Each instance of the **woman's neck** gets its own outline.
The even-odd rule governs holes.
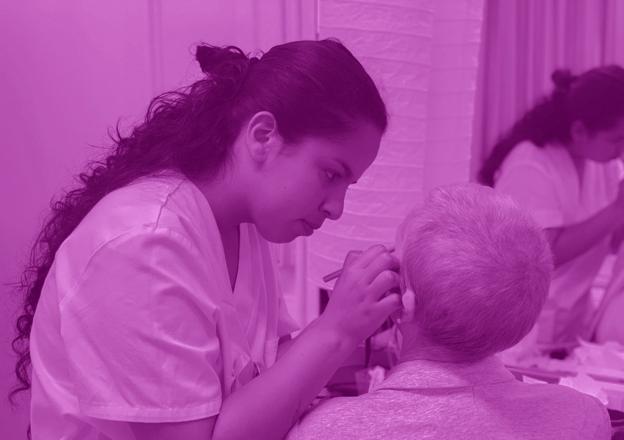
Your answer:
[[[192,181],[199,189],[207,200],[222,236],[225,240],[229,237],[237,236],[240,224],[251,221],[246,214],[246,205],[238,190],[233,179],[226,176],[222,176],[209,179],[197,179]]]
[[[587,159],[583,151],[583,146],[578,144],[574,142],[570,142],[570,143],[564,146],[570,157],[573,163],[579,179],[579,182],[582,182],[584,173],[585,165]]]

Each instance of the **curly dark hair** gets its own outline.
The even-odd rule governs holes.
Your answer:
[[[16,323],[17,334],[11,345],[18,356],[15,371],[19,384],[8,396],[13,404],[16,393],[30,389],[29,369],[31,364],[29,340],[37,305],[47,276],[59,247],[94,206],[107,194],[143,176],[169,169],[181,172],[190,178],[212,174],[226,165],[231,156],[231,147],[245,121],[258,111],[270,111],[275,117],[284,142],[292,143],[308,136],[331,136],[346,133],[359,121],[369,122],[384,132],[387,126],[386,108],[373,81],[358,61],[339,41],[330,39],[319,41],[297,41],[275,46],[259,59],[248,55],[235,46],[218,47],[200,43],[195,55],[206,76],[187,87],[161,94],[151,101],[143,122],[132,129],[128,136],[121,135],[118,122],[112,137],[112,152],[104,159],[91,162],[86,170],[78,175],[79,186],[51,204],[51,213],[32,248],[29,262],[16,289],[24,295],[23,310]]]
[[[496,172],[508,155],[518,143],[528,140],[540,148],[550,143],[555,142],[565,145],[570,142],[570,128],[573,121],[581,121],[588,130],[595,132],[612,128],[620,118],[624,117],[624,68],[617,65],[608,65],[591,69],[575,77],[569,70],[561,69],[556,70],[550,75],[555,86],[552,93],[542,98],[514,124],[512,128],[499,139],[479,172],[478,181],[486,185],[493,186]]]

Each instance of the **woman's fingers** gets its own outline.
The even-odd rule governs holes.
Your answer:
[[[384,246],[376,246],[360,254],[351,251],[345,260],[344,272],[337,282],[326,308],[322,315],[323,321],[345,335],[345,338],[359,342],[376,330],[390,314],[401,308],[401,295],[389,292],[393,289],[400,289],[400,277],[396,271],[397,265],[395,259],[391,258]],[[365,261],[369,266],[363,266]]]
[[[400,263],[399,259],[395,256],[386,252],[378,254],[376,258],[370,262],[368,266],[364,270],[366,274],[364,278],[367,284],[371,283],[376,279],[378,275],[384,271],[388,270],[393,271],[398,273],[400,268]]]
[[[360,257],[363,253],[363,251],[349,251],[346,256],[344,261],[343,268],[345,268],[356,262]]]
[[[387,247],[383,245],[374,245],[369,248],[363,252],[358,260],[357,265],[361,268],[365,268],[375,260],[380,255],[389,251]]]
[[[389,257],[388,250],[384,245],[375,245],[364,251],[349,251],[345,258],[342,271],[348,270],[355,278],[364,280],[366,284],[370,283],[376,276],[378,272],[386,266],[393,267],[393,262],[383,263],[377,262],[373,267],[369,269],[369,265],[381,258],[383,262],[389,258],[382,255],[387,254]],[[342,277],[342,272],[339,277]]]
[[[377,306],[377,310],[383,320],[392,314],[397,312],[401,310],[403,306],[402,303],[402,298],[400,294],[395,293],[391,293],[378,301],[376,305]]]
[[[400,291],[400,275],[396,272],[392,270],[385,270],[380,273],[377,276],[370,284],[368,289],[370,296],[373,300],[377,300],[393,289]]]

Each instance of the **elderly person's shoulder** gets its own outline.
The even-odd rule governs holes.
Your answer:
[[[360,414],[362,410],[371,410],[365,401],[367,395],[353,397],[336,397],[324,400],[306,413],[291,429],[285,440],[308,440],[320,438],[325,440],[350,438],[349,434],[357,435],[353,430],[353,416]]]
[[[529,384],[517,382],[512,393],[517,410],[522,412],[535,413],[537,404],[543,417],[556,427],[560,427],[567,432],[574,433],[571,438],[596,439],[609,439],[611,435],[610,420],[607,409],[597,398],[563,385],[547,384]]]

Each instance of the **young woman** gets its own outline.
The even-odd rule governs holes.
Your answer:
[[[31,425],[33,438],[120,439],[281,439],[357,344],[373,332],[400,304],[399,295],[386,293],[398,285],[398,262],[382,245],[348,256],[326,311],[295,339],[280,345],[294,329],[281,300],[266,241],[281,243],[312,233],[326,220],[340,218],[347,188],[359,178],[375,159],[387,122],[386,108],[371,78],[350,52],[338,41],[295,41],[274,47],[260,58],[249,58],[237,47],[198,46],[196,56],[206,76],[186,89],[163,94],[151,102],[145,121],[125,137],[117,131],[113,153],[79,176],[83,185],[58,201],[33,250],[33,263],[24,276],[25,303],[14,346],[21,355],[16,371],[24,389],[31,387],[27,369],[32,359],[32,394]]]
[[[579,336],[586,338],[591,337],[586,332],[592,313],[589,289],[609,249],[609,242],[614,233],[624,225],[624,184],[620,183],[621,169],[620,158],[624,151],[624,70],[621,66],[611,65],[592,69],[576,77],[565,71],[555,71],[552,76],[555,86],[554,91],[526,113],[496,145],[480,172],[480,181],[510,195],[526,208],[546,231],[553,251],[556,267],[548,299],[537,325],[537,341],[544,347],[564,349],[575,344]]]

